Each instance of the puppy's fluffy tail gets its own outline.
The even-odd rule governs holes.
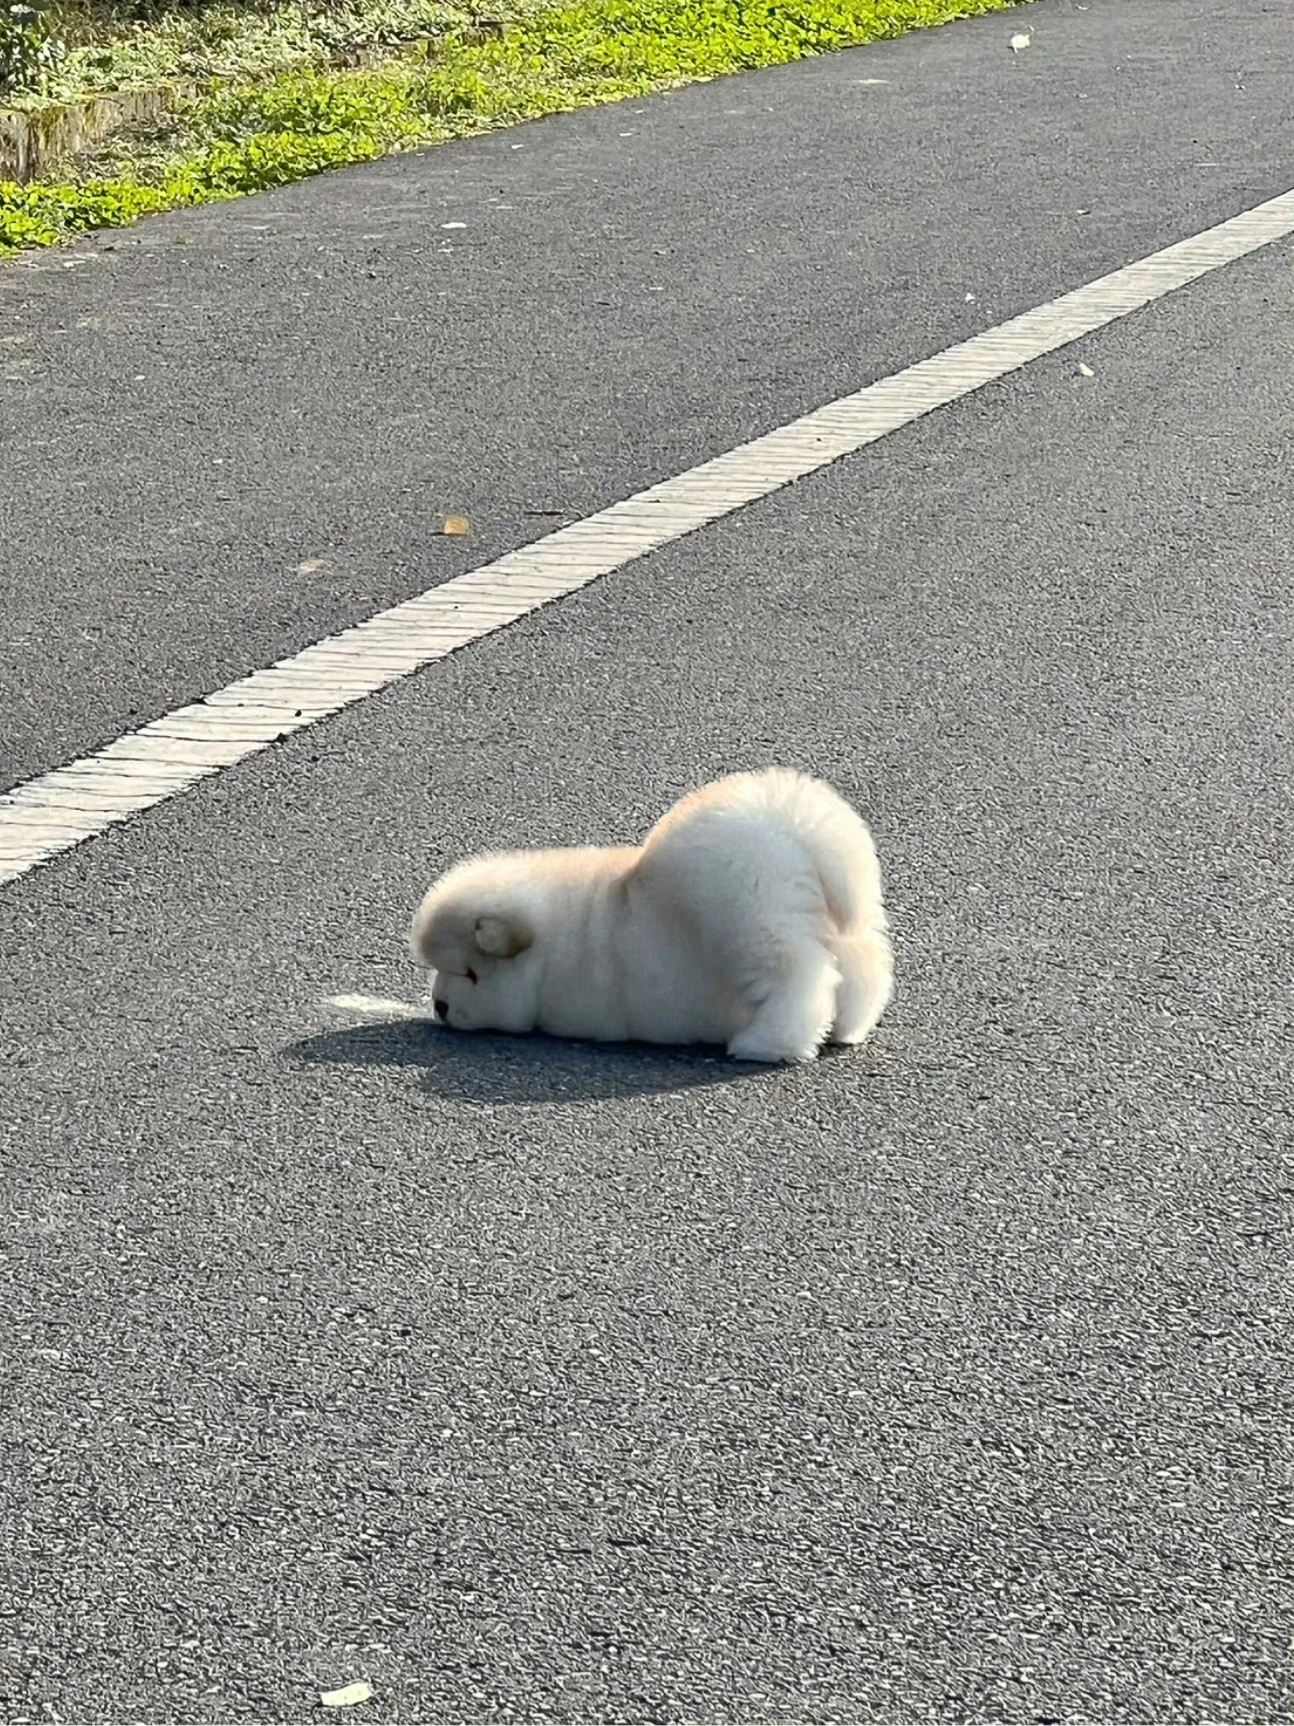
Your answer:
[[[871,833],[865,821],[829,785],[794,770],[775,768],[749,777],[753,794],[765,803],[768,812],[786,822],[806,851],[817,873],[830,916],[841,932],[886,931],[879,863]]]

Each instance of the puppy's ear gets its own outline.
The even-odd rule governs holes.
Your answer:
[[[500,916],[489,915],[477,919],[474,931],[475,943],[484,954],[502,958],[512,958],[525,950],[532,944],[533,935],[516,920]]]

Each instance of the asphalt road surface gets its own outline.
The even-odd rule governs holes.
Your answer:
[[[304,1721],[336,1684],[373,1686],[355,1718],[431,1722],[1274,1722],[1294,1710],[1290,1408],[1292,520],[1288,243],[1275,244],[480,643],[0,891],[4,1217],[0,1720]],[[162,219],[2,272],[3,781],[11,785],[433,582],[586,512],[1288,188],[1289,11],[1260,1],[1042,0],[1021,56],[1007,16],[358,169],[244,203]],[[795,1071],[743,1070],[703,1054],[457,1037],[404,1024],[351,1027],[321,1004],[339,990],[412,996],[403,926],[432,873],[480,846],[635,838],[681,790],[717,772],[777,760],[829,776],[874,822],[895,922],[899,993],[872,1045]],[[473,517],[470,541],[432,537],[448,509]]]

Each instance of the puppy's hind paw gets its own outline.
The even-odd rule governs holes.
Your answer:
[[[816,1044],[792,1046],[777,1043],[763,1036],[752,1036],[748,1030],[733,1038],[727,1046],[727,1054],[732,1059],[745,1062],[774,1065],[807,1063],[817,1058],[818,1048]]]

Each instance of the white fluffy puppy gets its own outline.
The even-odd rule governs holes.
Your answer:
[[[735,1059],[772,1063],[810,1061],[824,1042],[860,1043],[873,1028],[891,996],[892,959],[875,848],[864,821],[827,785],[791,770],[773,769],[723,778],[686,796],[656,824],[641,847],[576,848],[483,855],[454,866],[429,890],[414,919],[411,942],[417,958],[432,968],[431,991],[436,1017],[457,1029],[547,1033],[568,1038],[723,1044]]]

